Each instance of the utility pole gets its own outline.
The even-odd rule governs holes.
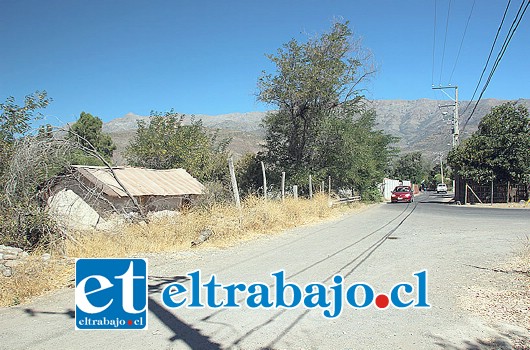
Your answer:
[[[443,165],[442,158],[442,153],[440,153],[440,164],[441,178],[441,182],[442,184],[445,183],[444,180]]]
[[[458,100],[458,86],[444,86],[434,87],[433,85],[432,89],[442,90],[443,93],[447,95],[450,99],[454,101],[454,104],[443,105],[438,107],[454,107],[454,111],[452,125],[452,147],[455,148],[459,145],[459,123]],[[443,90],[446,89],[455,89],[455,97],[454,99]]]
[[[442,86],[436,87],[432,86],[432,89],[439,89],[452,100],[454,101],[454,104],[447,105],[439,107],[447,107],[454,106],[454,111],[452,125],[452,149],[458,147],[459,143],[459,122],[458,99],[458,86]],[[454,199],[458,199],[460,195],[459,186],[459,178],[456,173],[453,180]],[[455,97],[454,99],[448,94],[443,89],[455,89]],[[441,168],[442,176],[442,184],[443,182],[443,170]],[[442,168],[442,159],[440,156],[440,163]],[[466,196],[467,194],[467,187],[466,189]]]
[[[454,111],[453,128],[453,148],[457,147],[459,144],[459,120],[458,99],[458,88],[459,87],[455,86],[455,107]]]

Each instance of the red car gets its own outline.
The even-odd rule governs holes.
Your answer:
[[[406,202],[410,203],[414,201],[413,191],[412,190],[410,186],[397,186],[392,192],[391,198],[391,202],[393,203],[402,202]]]

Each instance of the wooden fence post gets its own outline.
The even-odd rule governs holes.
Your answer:
[[[312,199],[313,195],[312,181],[312,177],[313,176],[309,175],[309,198]]]
[[[282,172],[281,187],[282,202],[284,201],[285,197],[285,172]]]
[[[494,197],[494,183],[492,179],[491,186],[491,204],[493,207],[494,200],[493,195]]]
[[[297,201],[298,197],[298,187],[297,185],[293,185],[293,193],[294,199],[296,199]]]
[[[328,176],[328,196],[331,197],[331,176]]]
[[[236,179],[233,161],[233,159],[231,156],[228,160],[229,170],[230,172],[232,187],[236,206],[240,211],[241,207],[239,193],[237,185],[237,181]]]
[[[263,176],[263,187],[264,199],[267,200],[267,185],[265,169],[264,163],[265,162],[261,161],[262,172]]]

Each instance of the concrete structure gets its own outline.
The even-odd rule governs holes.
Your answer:
[[[81,229],[98,227],[114,214],[130,214],[138,211],[127,192],[132,196],[145,212],[154,212],[166,210],[176,211],[192,199],[202,194],[204,186],[183,169],[155,170],[151,169],[127,167],[116,167],[111,170],[105,167],[89,166],[73,166],[69,171],[58,176],[51,181],[49,185],[50,189],[46,198],[50,212],[57,216],[58,221],[67,226]]]

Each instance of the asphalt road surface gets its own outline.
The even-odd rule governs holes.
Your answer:
[[[74,290],[66,289],[39,299],[29,304],[0,310],[0,349],[369,349],[436,349],[445,348],[480,349],[484,339],[493,339],[497,345],[502,344],[513,334],[530,342],[529,325],[513,324],[492,324],[462,307],[460,295],[487,276],[482,268],[491,268],[510,258],[522,244],[530,222],[530,211],[522,209],[471,208],[447,204],[451,195],[429,193],[419,196],[413,204],[381,204],[332,222],[292,230],[281,235],[248,242],[228,249],[208,250],[149,256],[149,329],[141,331],[74,331]],[[227,284],[239,282],[273,284],[271,273],[284,269],[287,282],[295,282],[302,286],[316,282],[334,286],[333,277],[338,274],[344,277],[344,287],[363,282],[369,284],[377,291],[388,291],[396,284],[406,282],[415,285],[418,280],[412,275],[419,271],[427,270],[427,292],[430,308],[378,308],[373,305],[363,309],[344,306],[342,314],[334,319],[324,318],[321,310],[298,307],[290,309],[252,309],[246,306],[235,309],[222,308],[216,309],[168,308],[161,302],[161,290],[170,283],[179,282],[189,286],[189,273],[201,269],[203,284],[214,273],[220,283]]]

